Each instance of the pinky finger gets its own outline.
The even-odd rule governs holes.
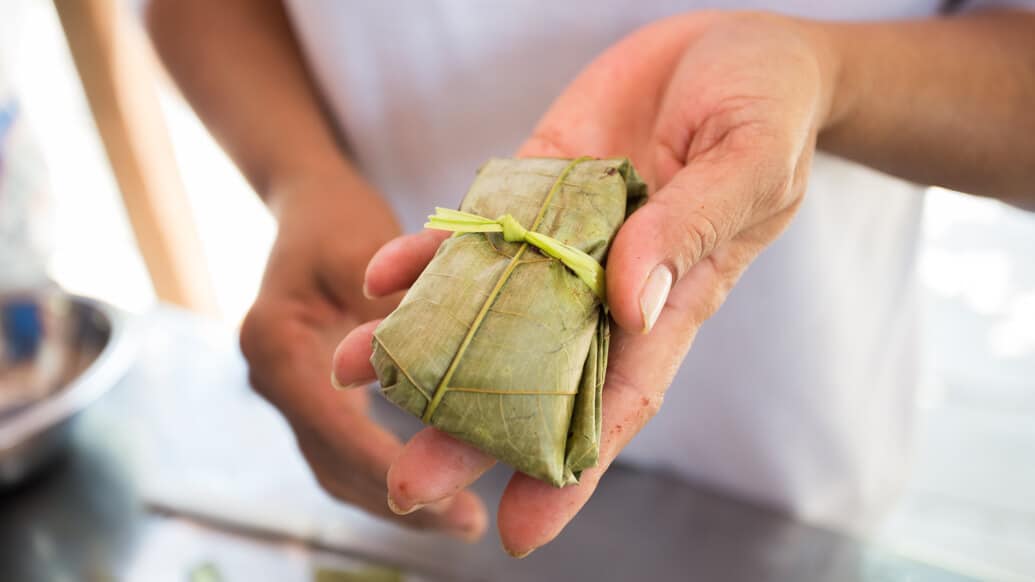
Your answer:
[[[380,320],[375,320],[356,327],[340,342],[334,353],[332,364],[331,382],[337,389],[346,389],[360,386],[374,381],[376,374],[370,362],[373,333]]]

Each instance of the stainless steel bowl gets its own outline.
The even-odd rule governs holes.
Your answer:
[[[0,488],[10,487],[26,478],[56,456],[68,442],[72,425],[78,414],[114,385],[125,372],[132,358],[133,342],[129,340],[129,318],[117,309],[97,301],[52,290],[40,290],[32,292],[0,295]]]

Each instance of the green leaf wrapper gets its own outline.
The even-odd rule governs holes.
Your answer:
[[[581,471],[597,464],[599,450],[601,413],[600,406],[609,342],[609,317],[595,292],[568,267],[526,242],[507,242],[500,232],[462,233],[447,239],[398,307],[375,331],[372,361],[386,398],[429,424],[475,446],[524,473],[558,486],[576,483]],[[460,208],[463,212],[492,219],[509,215],[527,230],[539,233],[579,250],[603,264],[612,240],[628,214],[645,200],[646,188],[626,159],[541,159],[493,159],[483,166]]]

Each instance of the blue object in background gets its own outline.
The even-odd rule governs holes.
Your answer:
[[[41,305],[29,298],[22,300],[14,300],[4,305],[0,311],[0,325],[7,350],[9,361],[17,363],[35,358],[44,335]]]
[[[19,114],[19,105],[16,99],[12,99],[7,102],[0,104],[0,177],[2,177],[4,172],[4,150],[5,152],[4,143],[8,135],[14,126]]]
[[[0,142],[5,138],[8,131],[10,130],[18,116],[19,112],[18,102],[12,99],[0,107]]]

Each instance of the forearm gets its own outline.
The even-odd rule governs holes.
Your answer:
[[[161,57],[193,108],[261,196],[275,207],[277,192],[292,190],[297,182],[318,181],[361,197],[374,195],[347,161],[324,114],[281,3],[277,0],[151,0],[148,13],[148,28]]]
[[[1007,11],[995,11],[942,19],[911,22],[862,24],[818,23],[838,62],[829,121],[820,135],[819,147],[836,154],[910,180],[992,197],[1029,208],[1035,208],[1035,14]]]

